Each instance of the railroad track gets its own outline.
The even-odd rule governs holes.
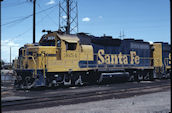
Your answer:
[[[117,89],[96,91],[86,92],[81,92],[66,94],[60,95],[56,95],[44,97],[32,98],[20,100],[8,101],[2,101],[2,106],[1,104],[2,110],[3,111],[8,111],[19,110],[32,109],[45,107],[49,107],[61,105],[73,104],[86,102],[93,101],[108,99],[115,98],[123,98],[130,97],[135,95],[139,95],[156,92],[163,91],[171,88],[170,83],[162,83],[160,84],[155,84],[150,86],[146,86],[131,88]]]

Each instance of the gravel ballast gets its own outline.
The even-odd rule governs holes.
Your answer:
[[[48,108],[35,109],[31,110],[14,111],[4,112],[7,113],[169,113],[171,110],[170,104],[171,96],[171,92],[169,89],[168,91],[149,94],[139,96],[135,96],[130,98],[119,99],[115,99],[105,100],[93,102],[83,103],[72,105],[67,105],[54,107]]]

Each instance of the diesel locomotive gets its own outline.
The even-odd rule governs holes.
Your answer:
[[[169,78],[171,71],[171,49],[169,43],[159,42],[155,42],[151,44],[142,40],[138,40],[130,38],[124,39],[113,38],[110,36],[106,36],[98,37],[86,34],[87,33],[69,34],[71,35],[58,31],[47,31],[42,37],[38,43],[30,44],[26,44],[19,49],[19,55],[18,59],[14,60],[14,69],[16,73],[16,77],[15,86],[21,88],[29,88],[41,86],[48,86],[46,87],[65,85],[81,85],[89,83],[100,83],[119,78],[123,80],[133,81],[135,80],[139,81],[144,80],[152,80],[156,78]]]

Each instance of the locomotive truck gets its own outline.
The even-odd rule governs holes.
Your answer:
[[[70,34],[66,34],[62,32],[56,31],[47,31],[42,37],[38,43],[30,44],[26,44],[19,49],[19,56],[17,60],[15,60],[14,69],[16,73],[16,77],[15,86],[21,88],[29,88],[41,86],[48,86],[46,87],[65,85],[81,85],[89,83],[98,83],[107,82],[111,80],[119,78],[123,80],[133,81],[135,80],[139,81],[144,80],[152,80],[156,78],[169,78],[171,71],[171,51],[169,43],[159,42],[155,42],[151,44],[142,40],[138,40],[130,38],[124,39],[113,38],[110,36],[106,36],[98,37],[86,34],[87,33]]]

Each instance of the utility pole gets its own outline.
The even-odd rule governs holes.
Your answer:
[[[33,43],[35,43],[35,36],[36,24],[35,19],[36,21],[36,12],[35,14],[36,10],[36,0],[30,0],[28,1],[33,2]]]
[[[35,21],[36,15],[35,16],[36,8],[36,0],[33,0],[33,43],[35,43],[35,35],[36,25]]]
[[[77,2],[76,2],[73,0],[61,0],[61,3],[59,0],[59,30],[63,31],[67,34],[70,34],[72,32],[78,32],[78,13]]]
[[[11,45],[10,47],[10,66],[11,64]]]
[[[0,0],[0,47],[1,45],[1,2],[4,0]],[[0,54],[1,52],[1,46],[0,48]],[[0,61],[1,59],[1,53],[0,55]],[[1,63],[0,65],[1,67]]]

